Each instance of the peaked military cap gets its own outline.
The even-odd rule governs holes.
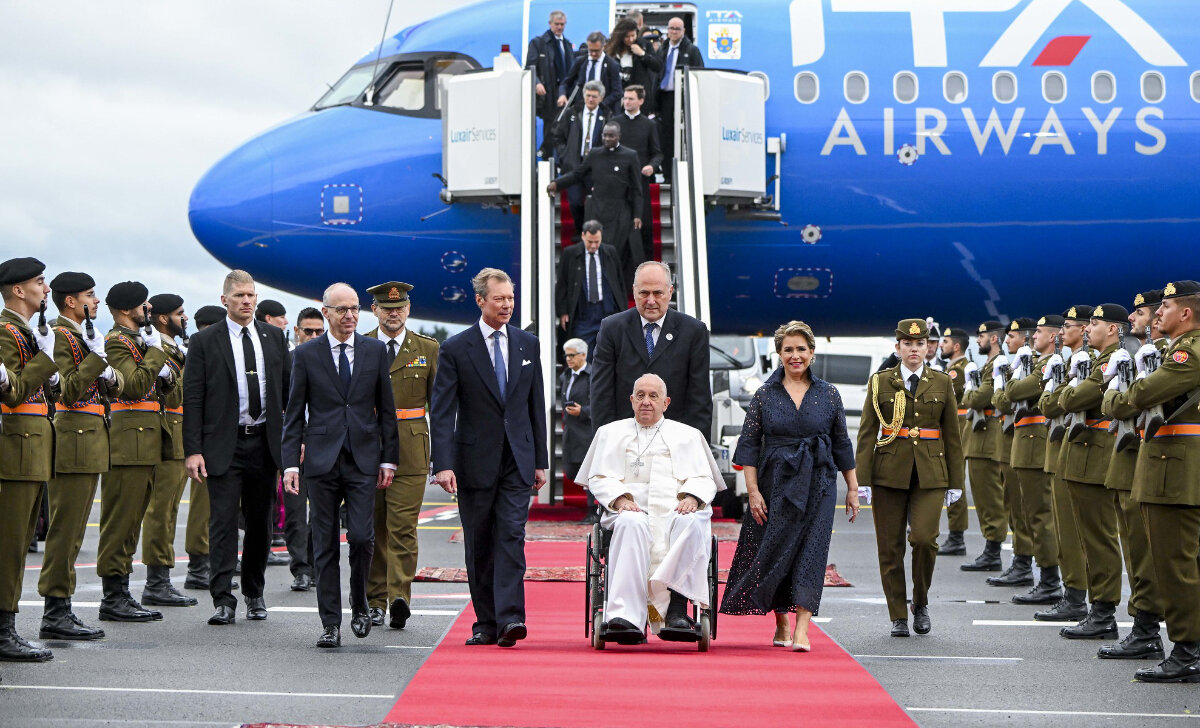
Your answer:
[[[223,307],[215,305],[206,305],[197,310],[193,317],[194,323],[199,327],[212,325],[220,321],[227,316],[227,310]]]
[[[408,292],[413,289],[413,286],[402,282],[394,281],[377,285],[367,289],[367,293],[373,296],[375,305],[382,308],[398,308],[409,302]]]
[[[95,280],[89,275],[82,272],[62,272],[55,277],[51,282],[50,286],[53,291],[60,294],[75,294],[95,288]]]
[[[1030,331],[1037,327],[1037,323],[1032,318],[1024,317],[1020,317],[1015,319],[1010,323],[1009,328],[1010,331]]]
[[[260,321],[264,321],[266,316],[286,316],[286,310],[282,303],[271,299],[264,299],[258,303],[255,313],[255,318]]]
[[[176,294],[166,293],[150,296],[149,301],[153,314],[157,315],[162,314],[169,314],[182,307],[184,302],[182,298]]]
[[[928,334],[930,338],[941,338],[942,334],[938,325],[937,322],[930,322],[927,318],[928,330]]]
[[[906,339],[909,340],[916,340],[928,338],[929,334],[927,322],[922,319],[917,319],[905,319],[898,322],[895,332],[898,340]]]
[[[30,257],[8,259],[0,264],[0,285],[12,285],[36,278],[44,272],[45,266],[40,260]]]
[[[1128,323],[1129,312],[1122,306],[1118,304],[1106,303],[1095,308],[1092,313],[1091,318],[1098,319],[1106,322],[1124,324]]]
[[[999,321],[993,320],[989,320],[980,324],[977,330],[979,334],[994,332],[1004,330],[1004,325]]]
[[[1040,318],[1037,323],[1037,326],[1041,327],[1042,326],[1058,328],[1062,326],[1065,321],[1063,316],[1051,314]]]
[[[1169,283],[1164,287],[1162,294],[1163,299],[1175,298],[1183,296],[1200,295],[1200,283],[1193,280],[1182,280]]]
[[[1159,289],[1155,289],[1137,294],[1134,298],[1133,305],[1134,309],[1146,306],[1156,308],[1161,302],[1163,298],[1163,291]]]
[[[105,299],[106,304],[118,310],[133,310],[148,301],[148,289],[142,283],[134,281],[124,281],[111,287]]]
[[[1069,307],[1062,315],[1066,321],[1088,321],[1091,317],[1091,313],[1095,308],[1090,305],[1081,304]]]

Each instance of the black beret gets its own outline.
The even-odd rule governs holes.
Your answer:
[[[942,334],[944,338],[951,338],[965,340],[969,339],[970,334],[966,329],[956,326],[946,327]]]
[[[212,325],[220,321],[227,316],[227,311],[224,307],[215,305],[206,305],[197,310],[193,317],[194,323],[199,327]]]
[[[1072,306],[1062,313],[1062,315],[1066,321],[1086,321],[1090,320],[1093,307],[1090,305],[1081,304]]]
[[[269,299],[260,301],[255,312],[255,319],[263,321],[265,316],[286,316],[286,309],[280,302]]]
[[[1040,318],[1037,323],[1039,327],[1044,326],[1058,328],[1064,324],[1065,320],[1063,316],[1051,314]]]
[[[1161,302],[1163,298],[1163,293],[1161,289],[1156,289],[1137,294],[1134,299],[1133,304],[1134,309],[1146,306],[1156,308]]]
[[[169,314],[183,306],[184,300],[179,295],[168,293],[162,293],[150,297],[149,301],[153,314],[157,315],[162,314]]]
[[[50,286],[53,291],[60,294],[75,294],[95,288],[95,280],[89,275],[82,272],[62,272],[55,277],[51,282]]]
[[[12,285],[36,278],[44,272],[45,266],[40,260],[30,257],[8,259],[0,264],[0,285]]]
[[[105,304],[118,310],[132,310],[147,302],[148,290],[142,283],[134,281],[125,281],[111,287],[105,299]]]
[[[1011,322],[1009,328],[1010,331],[1026,331],[1036,329],[1037,323],[1032,318],[1024,317],[1018,317]]]
[[[1162,294],[1163,299],[1173,298],[1200,294],[1200,283],[1193,280],[1182,280],[1169,283],[1164,288]]]
[[[993,320],[989,320],[980,324],[977,330],[978,334],[988,333],[1002,330],[1006,327],[999,321]]]
[[[1092,313],[1092,318],[1112,323],[1124,324],[1128,323],[1129,312],[1122,306],[1118,304],[1106,303],[1095,308]]]

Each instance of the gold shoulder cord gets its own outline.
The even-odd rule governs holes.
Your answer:
[[[891,434],[877,441],[875,445],[876,448],[888,445],[897,438],[904,418],[906,403],[905,397],[901,396],[893,399],[893,419],[885,428],[891,430]],[[885,422],[879,404],[879,372],[872,377],[873,401],[874,410],[881,424]]]

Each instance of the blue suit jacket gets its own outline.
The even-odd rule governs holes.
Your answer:
[[[303,471],[304,476],[319,476],[331,471],[347,437],[355,464],[363,474],[375,473],[383,462],[398,463],[399,453],[396,419],[386,348],[381,341],[355,333],[354,358],[349,391],[344,393],[333,359],[328,337],[323,335],[301,345],[292,352],[292,377],[283,434],[283,468],[299,467],[301,444],[305,445]]]
[[[495,482],[500,466],[503,446],[506,438],[522,479],[532,487],[535,470],[548,468],[546,433],[546,407],[537,337],[511,325],[505,325],[508,340],[506,396],[502,402],[489,349],[477,324],[449,338],[442,344],[431,399],[431,456],[433,471],[453,470],[460,488],[483,488]]]

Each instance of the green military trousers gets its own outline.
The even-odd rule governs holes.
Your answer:
[[[176,535],[179,506],[187,480],[187,475],[183,460],[164,460],[155,467],[148,505],[142,525],[142,562],[148,566],[174,567],[175,562],[174,540]]]
[[[375,528],[374,551],[367,587],[369,606],[387,608],[391,600],[400,597],[411,604],[411,584],[415,576],[418,553],[417,522],[427,480],[426,475],[397,475],[387,489],[376,491],[374,516]]]
[[[17,612],[23,581],[26,557],[40,511],[43,482],[0,480],[0,611]]]
[[[1007,539],[1008,521],[1004,506],[1004,494],[1000,472],[1000,464],[989,458],[973,458],[966,458],[971,493],[983,537],[989,541],[1002,542]],[[962,498],[959,502],[964,504],[966,499]]]
[[[1072,513],[1075,517],[1079,544],[1083,553],[1089,602],[1101,601],[1117,604],[1121,602],[1121,584],[1122,562],[1117,521],[1117,509],[1111,492],[1102,485],[1088,484],[1066,479]]]
[[[49,481],[47,489],[48,495],[49,525],[38,586],[38,593],[44,597],[71,598],[76,590],[76,576],[75,563],[81,549],[98,485],[100,475],[92,473],[59,474]]]
[[[114,466],[103,477],[101,483],[101,508],[100,535],[97,562],[97,572],[99,576],[126,576],[133,572],[133,556],[137,547],[143,521],[149,502],[155,465],[133,465],[129,466]]]

